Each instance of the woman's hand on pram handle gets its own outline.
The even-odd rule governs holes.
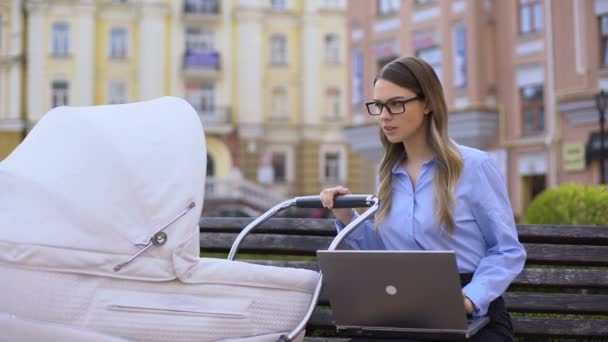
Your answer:
[[[339,206],[336,204],[341,204],[339,200],[340,196],[349,195],[353,194],[351,190],[345,187],[341,186],[336,187],[328,188],[323,189],[320,193],[320,200],[323,207],[330,209],[335,217],[344,224],[348,224],[352,220],[354,213],[351,206],[349,207]]]
[[[374,195],[341,195],[335,197],[334,204],[334,208],[357,208],[370,207],[375,202],[373,201]],[[325,206],[321,200],[319,196],[304,196],[300,197],[296,197],[296,207],[303,208],[325,208]]]

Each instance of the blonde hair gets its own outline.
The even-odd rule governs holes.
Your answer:
[[[380,78],[412,91],[423,98],[430,110],[429,114],[425,116],[427,142],[435,155],[436,171],[434,177],[434,202],[437,222],[446,224],[448,232],[452,235],[455,225],[452,209],[455,205],[455,189],[463,168],[463,159],[456,145],[449,139],[447,130],[448,112],[441,84],[432,67],[424,61],[415,57],[403,57],[389,63],[382,69],[374,82]],[[380,187],[378,196],[382,205],[376,217],[376,226],[386,218],[392,207],[392,170],[396,163],[400,162],[406,153],[403,143],[390,143],[380,129],[380,136],[384,149],[384,156],[380,166]]]

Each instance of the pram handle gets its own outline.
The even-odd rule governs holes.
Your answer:
[[[332,241],[327,250],[334,250],[347,236],[375,213],[379,208],[379,199],[373,195],[346,195],[335,197],[335,207],[341,206],[354,208],[361,207],[369,207],[361,215],[346,225]],[[290,199],[278,204],[260,216],[243,229],[234,242],[228,256],[227,260],[235,260],[240,245],[246,236],[254,229],[282,210],[295,206],[309,208],[323,208],[319,196],[305,196]],[[313,293],[308,310],[303,318],[297,326],[290,332],[286,335],[281,335],[277,342],[289,342],[294,340],[294,338],[304,331],[307,323],[311,317],[321,292],[323,277],[322,272],[319,273],[317,284]]]
[[[334,208],[357,208],[370,207],[373,203],[374,195],[339,195],[334,198]],[[320,196],[304,196],[300,197],[295,197],[295,206],[299,208],[324,208],[324,207],[321,201]]]

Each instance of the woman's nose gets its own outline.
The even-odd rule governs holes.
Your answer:
[[[392,118],[392,116],[389,112],[387,107],[385,106],[383,106],[380,113],[379,118],[383,120],[386,120]]]

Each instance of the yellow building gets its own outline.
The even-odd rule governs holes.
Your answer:
[[[359,192],[362,178],[359,173],[361,160],[351,150],[341,131],[346,122],[346,47],[345,0],[47,0],[0,0],[1,45],[0,82],[0,156],[9,152],[49,109],[63,105],[82,106],[134,102],[166,95],[183,97],[193,105],[202,121],[207,138],[208,176],[207,197],[225,195],[229,198],[250,196],[250,201],[264,202],[265,207],[285,196],[316,193],[324,186],[344,184]],[[26,70],[22,64],[20,54],[27,60]]]
[[[23,20],[21,0],[0,0],[0,160],[6,157],[22,140],[24,128],[22,117],[23,113],[22,108],[22,98],[23,46]]]
[[[198,112],[205,127],[213,173],[222,176],[227,176],[235,163],[223,140],[235,136],[230,114],[231,84],[229,51],[231,47],[231,1],[207,0],[148,0],[144,1],[122,0],[52,0],[46,1],[26,0],[28,41],[27,52],[27,124],[29,129],[51,108],[62,105],[92,105],[134,102],[166,95],[180,96],[188,99]]]
[[[234,14],[235,54],[234,60],[234,111],[239,137],[238,163],[246,178],[267,185],[268,189],[286,195],[309,194],[318,193],[322,187],[340,184],[347,185],[357,192],[361,187],[361,178],[357,171],[361,161],[350,149],[342,133],[346,115],[346,46],[345,1],[299,0],[241,1]]]
[[[27,0],[25,5],[27,18],[27,69],[26,74],[27,124],[30,129],[49,108],[64,105],[86,105],[130,102],[154,98],[167,94],[169,87],[167,80],[168,67],[167,58],[169,53],[166,48],[168,23],[169,5],[166,0],[147,0],[144,7],[138,1],[110,0],[85,1],[73,0],[55,0],[45,1]]]

